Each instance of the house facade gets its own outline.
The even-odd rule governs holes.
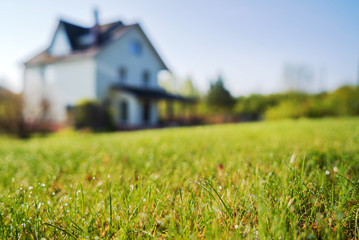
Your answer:
[[[168,70],[165,64],[143,31],[139,24],[126,25],[121,21],[100,25],[95,12],[95,23],[93,27],[86,28],[61,20],[60,21],[48,48],[32,58],[25,63],[24,81],[25,119],[29,122],[33,121],[40,116],[45,99],[49,107],[45,118],[51,122],[64,123],[67,115],[66,108],[74,105],[83,99],[93,99],[103,102],[108,102],[111,106],[115,123],[119,126],[126,126],[130,127],[156,125],[158,121],[158,115],[157,102],[162,99],[173,100],[181,98],[168,93],[159,86],[157,77],[160,70]]]

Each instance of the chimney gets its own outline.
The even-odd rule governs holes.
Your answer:
[[[94,10],[94,15],[95,25],[99,25],[99,15],[98,10],[96,7]]]
[[[96,7],[94,10],[94,18],[95,22],[93,27],[91,29],[91,34],[93,35],[94,45],[98,46],[100,43],[100,36],[99,19],[99,15],[98,10]]]

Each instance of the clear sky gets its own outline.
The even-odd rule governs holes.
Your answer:
[[[89,27],[94,23],[93,10],[95,6],[99,9],[100,21],[104,23],[120,19],[127,23],[139,22],[159,53],[177,78],[181,80],[189,76],[200,90],[205,91],[218,74],[222,75],[226,85],[234,95],[246,95],[250,93],[266,93],[280,91],[283,87],[283,69],[286,64],[303,65],[309,66],[314,72],[312,90],[332,89],[343,84],[353,84],[357,82],[359,59],[359,0],[335,0],[197,0],[100,0],[0,0],[0,82],[6,81],[11,88],[18,91],[22,90],[23,61],[47,47],[60,17]]]

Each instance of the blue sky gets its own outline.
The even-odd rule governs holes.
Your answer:
[[[22,62],[47,47],[60,17],[88,26],[93,24],[93,10],[95,6],[99,9],[101,23],[121,19],[126,23],[139,22],[175,76],[180,80],[190,76],[201,91],[205,91],[218,74],[222,75],[226,85],[234,95],[246,95],[250,93],[268,93],[283,90],[283,69],[287,64],[308,66],[313,72],[313,82],[310,90],[332,89],[343,84],[353,84],[357,82],[359,59],[359,1],[355,0],[338,1],[334,0],[273,0],[267,1],[261,0],[183,0],[179,1],[159,0],[101,0],[2,0],[0,4],[0,80],[19,92],[22,87]]]

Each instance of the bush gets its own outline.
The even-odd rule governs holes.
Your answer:
[[[89,128],[96,131],[107,130],[113,130],[114,126],[112,118],[112,115],[107,103],[102,104],[97,101],[93,100],[83,100],[73,107],[68,109],[69,115],[72,116],[73,120],[74,127],[77,129]]]
[[[310,95],[305,93],[297,92],[293,92],[269,95],[265,96],[261,95],[251,95],[247,97],[242,97],[238,98],[236,103],[235,112],[240,119],[251,120],[258,120],[263,118],[268,120],[286,118],[296,118],[305,117],[314,118],[330,116],[350,116],[359,115],[359,88],[355,86],[343,86],[330,93],[322,93]]]
[[[359,91],[358,87],[352,86],[344,86],[339,88],[333,92],[329,95],[327,101],[331,108],[332,112],[332,114],[336,116],[340,116],[359,115]]]
[[[265,119],[268,120],[282,119],[289,118],[294,118],[294,119],[308,116],[309,109],[309,105],[305,102],[298,102],[291,100],[287,100],[281,102],[277,105],[268,109],[265,113]]]
[[[23,115],[22,100],[22,96],[19,94],[15,94],[10,91],[0,87],[0,132],[8,134],[12,134],[17,136],[21,138],[25,138],[29,135],[26,130]]]

